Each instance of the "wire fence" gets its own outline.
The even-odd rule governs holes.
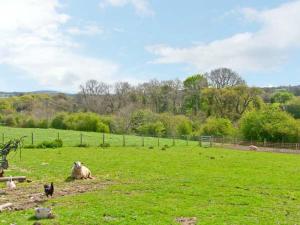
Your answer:
[[[25,146],[35,146],[40,144],[46,141],[62,140],[63,146],[67,147],[78,146],[107,146],[140,147],[155,147],[178,146],[195,146],[199,145],[199,140],[196,140],[195,137],[189,136],[174,136],[170,137],[150,136],[128,135],[114,134],[106,133],[88,132],[70,131],[62,130],[60,131],[52,129],[37,129],[35,130],[31,129],[7,128],[7,129],[0,131],[1,138],[1,142],[5,143],[10,140],[15,138],[19,138],[24,136],[23,142]]]
[[[53,141],[57,139],[62,140],[63,146],[67,147],[80,146],[100,146],[149,147],[182,146],[201,146],[205,147],[216,146],[237,146],[246,147],[252,145],[262,148],[279,149],[300,150],[300,143],[270,142],[266,140],[262,141],[254,141],[244,140],[240,138],[204,136],[188,136],[190,135],[159,137],[150,136],[128,135],[92,132],[85,132],[66,130],[27,128],[21,128],[1,127],[0,125],[0,143],[5,143],[11,139],[18,138],[25,136],[24,141],[24,146],[35,146],[45,141]]]
[[[245,140],[239,138],[219,137],[212,137],[212,142],[220,146],[225,145],[231,145],[248,146],[252,145],[263,148],[278,149],[279,149],[300,150],[300,143],[296,143],[276,142],[270,142],[266,140],[263,141]]]

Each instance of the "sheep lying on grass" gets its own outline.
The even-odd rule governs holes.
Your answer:
[[[253,145],[250,145],[249,148],[249,150],[256,151],[258,151],[258,147]]]
[[[81,162],[77,161],[76,163],[75,161],[72,169],[71,177],[74,179],[93,179],[92,174],[91,176],[91,172],[87,167],[83,166]]]

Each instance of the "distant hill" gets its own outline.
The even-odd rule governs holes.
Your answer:
[[[74,94],[66,93],[64,93],[56,91],[48,90],[38,90],[40,91],[24,92],[1,92],[0,90],[0,98],[12,97],[13,96],[19,96],[27,94],[46,94],[50,95],[63,94],[70,96]]]
[[[300,96],[300,85],[295,85],[297,86],[286,86],[270,87],[263,87],[262,89],[268,93],[272,93],[277,91],[280,90],[286,90],[293,93],[296,96]]]

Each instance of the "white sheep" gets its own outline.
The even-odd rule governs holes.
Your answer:
[[[256,151],[258,151],[258,147],[253,145],[250,145],[249,148],[249,150]]]
[[[93,179],[92,174],[91,176],[91,172],[87,167],[83,166],[81,162],[77,161],[76,163],[75,161],[72,169],[71,177],[75,179]]]

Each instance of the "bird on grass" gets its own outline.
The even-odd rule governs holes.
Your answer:
[[[10,176],[10,180],[9,181],[8,180],[6,184],[8,189],[11,190],[16,189],[16,185],[12,178],[12,176]]]
[[[50,185],[49,184],[45,184],[44,187],[44,191],[47,197],[51,196],[51,198],[54,192],[54,186],[52,181]]]

